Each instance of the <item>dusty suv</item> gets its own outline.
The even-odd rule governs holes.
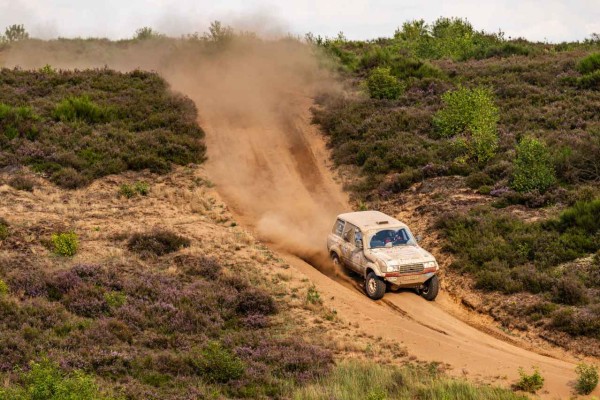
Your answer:
[[[327,245],[331,259],[336,264],[340,264],[364,276],[366,294],[373,300],[381,299],[384,295],[388,284],[392,289],[405,288],[415,288],[426,300],[435,300],[439,290],[439,281],[436,274],[439,268],[435,258],[428,252],[420,247],[410,231],[407,225],[387,215],[377,211],[365,211],[340,214],[337,218],[332,231],[328,236]]]

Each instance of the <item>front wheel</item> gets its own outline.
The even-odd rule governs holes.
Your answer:
[[[365,283],[365,290],[368,297],[374,300],[378,300],[384,297],[386,289],[386,285],[384,281],[374,273],[370,272],[367,276]]]
[[[421,287],[420,293],[422,297],[429,301],[433,301],[437,296],[439,292],[439,280],[436,274],[433,277],[424,283],[422,289]]]

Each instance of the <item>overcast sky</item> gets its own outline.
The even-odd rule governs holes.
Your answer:
[[[522,36],[532,40],[559,42],[565,40],[582,40],[594,33],[600,33],[600,0],[507,0],[488,2],[481,0],[313,0],[309,1],[261,0],[30,0],[0,0],[0,31],[9,24],[22,23],[33,36],[47,38],[63,36],[130,38],[138,27],[150,26],[162,32],[172,35],[205,31],[209,22],[216,19],[228,24],[266,33],[289,33],[302,35],[307,32],[333,37],[341,30],[350,39],[361,39],[390,36],[403,21],[422,18],[429,22],[441,16],[454,16],[467,18],[478,29],[489,31],[503,30],[507,36],[516,37]]]

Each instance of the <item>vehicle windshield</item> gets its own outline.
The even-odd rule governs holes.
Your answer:
[[[369,248],[380,248],[401,246],[410,245],[415,245],[416,243],[409,230],[405,228],[400,228],[398,229],[384,229],[379,231],[372,235],[369,241]]]

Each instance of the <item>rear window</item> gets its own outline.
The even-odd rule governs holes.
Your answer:
[[[333,229],[333,233],[338,236],[341,238],[344,230],[344,221],[337,219],[334,225]]]

